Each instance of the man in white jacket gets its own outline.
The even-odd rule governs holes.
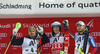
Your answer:
[[[18,29],[16,28],[13,29],[13,35],[11,37],[11,45],[22,45],[22,54],[37,54],[37,44],[40,38],[41,38],[41,44],[38,46],[40,46],[48,42],[49,42],[49,40],[45,33],[43,32],[43,28],[39,26],[38,25],[37,29],[33,26],[32,26],[28,28],[28,36],[17,39],[16,40],[16,35],[18,31]],[[36,34],[36,29],[38,32]]]

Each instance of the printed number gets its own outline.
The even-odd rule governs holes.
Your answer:
[[[77,50],[79,48],[80,44],[76,44],[78,45]]]
[[[80,47],[80,44],[76,44],[78,45],[74,47],[78,48],[77,49]]]

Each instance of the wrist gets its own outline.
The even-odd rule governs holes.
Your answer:
[[[41,32],[41,34],[42,36],[44,32]]]
[[[18,31],[17,27],[16,29],[15,27],[13,30],[13,36],[17,36],[16,35]]]
[[[64,30],[66,31],[70,28],[68,26],[64,26]]]

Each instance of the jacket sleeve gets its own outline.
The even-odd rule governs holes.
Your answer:
[[[75,35],[72,30],[69,30],[70,39],[75,39]]]
[[[96,52],[97,50],[97,46],[94,40],[93,36],[89,36],[89,42],[92,47],[92,49],[90,53],[92,54]]]
[[[13,36],[12,34],[11,39],[11,45],[22,45],[23,43],[24,38],[22,38],[16,39],[16,36]]]
[[[45,33],[43,33],[42,38],[43,36],[42,40],[42,44],[40,45],[43,45],[49,42],[49,39]]]

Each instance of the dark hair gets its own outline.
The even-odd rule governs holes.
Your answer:
[[[52,35],[55,36],[55,33],[52,26]],[[61,32],[61,27],[59,27],[59,31]]]

